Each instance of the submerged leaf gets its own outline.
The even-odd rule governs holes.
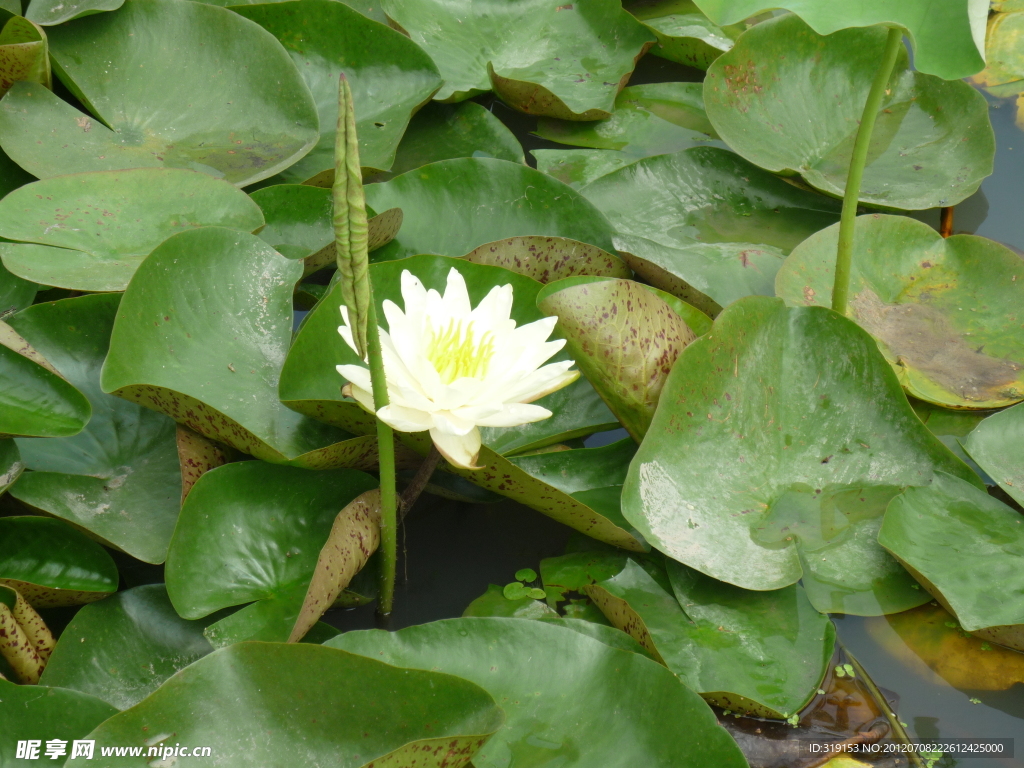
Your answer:
[[[1020,404],[988,418],[967,436],[963,444],[969,455],[1015,500],[1024,507],[1024,463],[1021,458],[1024,447],[1024,404]]]
[[[742,24],[733,24],[722,27],[710,21],[701,11],[692,0],[635,0],[626,6],[628,11],[655,33],[659,41],[651,50],[651,54],[682,64],[706,70],[711,63],[723,53],[731,48],[737,37],[745,30]]]

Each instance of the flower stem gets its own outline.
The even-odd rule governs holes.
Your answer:
[[[392,612],[396,574],[397,546],[397,511],[395,455],[393,429],[378,418],[377,423],[381,502],[380,552],[382,556],[378,605],[378,613],[386,617]],[[371,285],[367,316],[367,328],[366,332],[368,360],[372,384],[374,407],[376,411],[388,405],[389,401],[374,300]]]
[[[889,29],[883,57],[868,95],[856,137],[844,194],[839,233],[839,240],[831,308],[844,316],[847,308],[857,209],[862,180],[875,121],[902,42],[903,28],[895,27]]]

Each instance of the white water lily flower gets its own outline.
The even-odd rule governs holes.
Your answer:
[[[474,310],[471,306],[465,281],[458,270],[451,268],[444,295],[426,288],[407,269],[401,275],[401,290],[405,306],[404,312],[390,300],[382,304],[391,332],[379,329],[390,404],[379,411],[379,418],[400,432],[428,431],[437,449],[452,465],[475,470],[481,445],[479,427],[511,427],[550,418],[551,411],[530,403],[575,381],[580,372],[570,370],[573,360],[541,365],[564,347],[564,340],[547,341],[558,319],[551,316],[517,328],[510,314],[514,297],[511,284],[493,288]],[[343,391],[367,410],[374,412],[370,371],[359,365],[337,365],[338,372],[350,382]],[[337,329],[349,346],[355,349],[346,307],[341,308],[344,324]]]

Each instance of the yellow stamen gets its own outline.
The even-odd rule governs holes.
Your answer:
[[[482,378],[486,375],[490,361],[494,353],[494,338],[492,333],[488,331],[477,341],[475,337],[472,322],[467,323],[465,329],[461,320],[457,322],[453,319],[440,333],[436,332],[428,320],[426,357],[434,366],[444,383],[448,384],[462,377]]]

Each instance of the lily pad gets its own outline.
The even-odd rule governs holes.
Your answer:
[[[27,505],[64,520],[142,561],[163,563],[178,514],[183,481],[175,443],[175,425],[172,419],[122,399],[101,392],[100,375],[120,297],[116,294],[99,294],[36,305],[11,318],[11,325],[54,365],[60,374],[89,397],[94,413],[83,431],[72,437],[45,440],[23,439],[18,441],[23,461],[29,470],[12,490],[12,495]]]
[[[16,589],[35,609],[76,605],[97,601],[116,591],[118,583],[117,568],[109,555],[100,545],[61,521],[50,518],[30,516],[0,517],[0,584]]]
[[[302,259],[304,276],[336,263],[336,256],[333,227],[333,205],[331,189],[298,184],[281,184],[262,188],[253,192],[252,199],[260,206],[266,219],[266,225],[257,235],[288,259]],[[368,251],[372,251],[388,243],[396,236],[403,219],[402,210],[395,208],[377,214],[367,206],[368,225],[367,240]]]
[[[0,199],[12,191],[25,184],[35,181],[35,178],[26,172],[12,160],[0,148]],[[0,278],[0,286],[5,282]],[[2,294],[2,287],[0,287],[0,296]]]
[[[104,701],[120,710],[129,708],[145,698],[174,673],[211,652],[213,648],[202,634],[209,621],[188,621],[178,616],[169,600],[163,584],[148,584],[114,594],[109,598],[79,611],[64,630],[41,680],[40,684],[78,691]]]
[[[377,261],[424,253],[460,257],[480,245],[515,236],[534,235],[559,236],[577,240],[612,251],[611,227],[603,215],[581,195],[548,176],[519,163],[483,158],[460,158],[434,163],[404,174],[384,183],[368,185],[365,189],[367,203],[378,211],[397,207],[404,211],[404,220],[399,237],[375,256]]]
[[[681,351],[697,337],[683,319],[662,299],[644,286],[631,280],[576,277],[557,281],[541,290],[537,298],[538,307],[547,314],[558,317],[558,330],[567,338],[567,346],[579,366],[609,407],[636,442],[641,442],[651,422],[667,377]]]
[[[867,0],[856,3],[836,3],[829,0],[694,0],[695,4],[716,24],[733,24],[765,11],[782,8],[797,14],[819,34],[826,35],[845,28],[888,24],[905,28],[915,52],[915,65],[918,70],[951,80],[970,76],[984,66],[984,30],[988,4],[974,0],[953,0],[937,5],[929,0],[904,0],[898,4],[886,0]]]
[[[596,179],[637,161],[639,157],[615,150],[585,149],[555,150],[548,149],[539,149],[531,151],[536,160],[538,170],[576,189],[580,189]]]
[[[288,52],[313,96],[319,115],[320,137],[315,148],[296,163],[281,172],[277,178],[286,183],[308,182],[330,188],[334,175],[334,149],[338,116],[338,77],[344,71],[352,88],[359,140],[359,156],[364,169],[388,171],[394,161],[396,149],[412,115],[443,84],[437,68],[427,54],[405,36],[335,0],[302,0],[298,2],[277,2],[237,5],[231,10],[257,23],[274,35]]]
[[[51,26],[63,23],[82,16],[116,10],[122,6],[125,0],[30,0],[26,14],[26,18],[43,26]]]
[[[292,322],[291,298],[295,282],[301,277],[302,265],[284,258],[255,236],[214,226],[180,233],[163,242],[140,266],[121,302],[101,376],[102,390],[168,415],[198,433],[266,461],[318,468],[345,466],[372,467],[376,463],[376,440],[368,437],[357,438],[306,418],[283,406],[276,396],[279,372],[290,342]]]
[[[657,35],[658,43],[650,50],[651,54],[682,64],[704,70],[723,53],[731,48],[737,37],[746,29],[741,23],[723,27],[713,23],[700,10],[692,0],[639,0],[628,5],[627,10]]]
[[[376,480],[361,472],[343,469],[317,472],[250,461],[228,464],[205,473],[194,486],[184,503],[170,548],[165,571],[169,598],[182,618],[198,619],[221,609],[254,601],[261,601],[223,619],[206,632],[218,644],[247,639],[284,641],[289,637],[313,574],[321,548],[328,539],[336,516],[353,498],[377,485]],[[219,567],[211,572],[210,563],[217,563]]]
[[[986,37],[986,65],[984,69],[972,77],[971,81],[995,96],[1004,97],[1013,97],[1024,90],[1024,58],[1021,54],[1021,38],[1024,33],[1024,12],[993,13],[988,19]]]
[[[1020,565],[1024,552],[1024,516],[962,479],[940,472],[931,484],[922,488],[910,488],[890,502],[878,541],[903,564],[956,618],[967,632],[981,631],[983,637],[1024,651],[1024,625],[1024,610],[1024,577]]]
[[[11,273],[0,263],[0,309],[0,313],[4,313],[19,310],[31,305],[39,287],[34,283],[23,279]]]
[[[812,187],[837,196],[843,195],[859,121],[885,46],[886,30],[880,27],[845,29],[823,38],[797,17],[791,14],[757,24],[709,68],[704,91],[708,117],[724,141],[745,158],[769,171],[800,175]],[[862,202],[902,209],[920,209],[953,205],[972,195],[993,168],[995,141],[984,97],[966,83],[911,71],[906,51],[901,48],[875,123],[860,192]]]
[[[803,709],[815,695],[826,673],[835,646],[835,629],[830,620],[813,608],[800,586],[794,585],[777,591],[753,592],[719,582],[677,563],[668,563],[675,597],[660,587],[643,568],[629,560],[620,573],[585,590],[617,627],[627,632],[708,701],[724,708],[768,718],[785,719]]]
[[[579,275],[592,275],[617,278],[629,278],[633,274],[621,259],[595,246],[562,237],[520,236],[478,246],[463,257],[468,262],[498,266],[529,277],[544,285],[554,281]]]
[[[256,203],[232,184],[184,169],[148,168],[122,171],[105,171],[54,177],[23,186],[0,201],[0,236],[20,243],[0,243],[0,254],[7,268],[20,277],[41,284],[86,291],[123,291],[143,258],[160,243],[179,231],[206,226],[222,226],[248,232],[263,226],[263,217]]]
[[[548,140],[575,146],[616,150],[640,157],[670,153],[707,143],[717,136],[704,110],[702,83],[652,83],[624,88],[615,99],[615,106],[610,117],[603,121],[585,123],[544,118],[538,120],[536,135]]]
[[[927,225],[909,218],[877,215],[857,217],[848,315],[872,335],[909,394],[944,407],[986,409],[1009,405],[1024,399],[1024,263],[1013,251],[995,241],[972,235],[958,235],[945,239]],[[838,224],[814,235],[791,253],[776,278],[776,292],[792,305],[830,305],[838,234]]]
[[[7,491],[10,486],[19,478],[25,467],[22,461],[16,444],[13,439],[7,438],[0,440],[0,495]]]
[[[616,93],[624,85],[637,60],[654,41],[654,36],[622,9],[619,0],[599,0],[559,6],[546,0],[525,0],[511,4],[499,2],[416,0],[382,0],[383,11],[436,61],[445,83],[435,97],[438,101],[457,102],[492,89],[507,103],[523,112],[577,120],[593,120],[609,116]],[[561,42],[557,48],[550,46],[551,39]]]
[[[575,631],[541,621],[501,618],[460,618],[414,626],[392,633],[379,630],[347,632],[327,644],[404,667],[440,670],[483,685],[507,712],[506,726],[472,759],[477,768],[498,768],[512,764],[539,765],[556,761],[564,767],[600,765],[609,768],[652,766],[741,768],[747,764],[734,741],[717,723],[710,709],[669,671],[641,655],[617,649]],[[615,718],[579,717],[580,701],[596,712],[615,711]],[[664,723],[673,723],[687,734],[687,739]]]
[[[1024,446],[1024,405],[1018,405],[988,418],[969,434],[963,444],[969,454],[1011,497],[1024,507],[1024,464],[1021,460],[1021,453]]]
[[[37,685],[19,685],[0,679],[0,717],[3,721],[5,730],[12,738],[5,738],[0,744],[0,763],[7,765],[38,766],[60,764],[45,756],[45,747],[41,747],[38,760],[28,760],[18,756],[16,750],[18,741],[35,740],[42,745],[48,740],[59,739],[69,743],[74,740],[81,739],[101,723],[116,713],[116,709],[100,699],[81,692]]]
[[[769,292],[782,251],[787,252],[807,237],[838,220],[839,202],[795,187],[745,161],[733,152],[713,147],[699,147],[667,155],[646,158],[601,177],[581,189],[581,193],[606,215],[617,231],[616,248],[631,267],[655,285],[711,313],[738,297],[754,292]],[[673,277],[686,289],[672,289]]]
[[[67,765],[147,767],[146,747],[163,744],[216,745],[215,760],[227,768],[257,765],[282,765],[301,753],[311,764],[328,764],[342,768],[362,768],[384,759],[381,764],[407,765],[436,750],[460,767],[503,724],[502,712],[484,690],[469,682],[438,672],[402,669],[331,648],[312,644],[242,643],[221,649],[182,669],[136,706],[111,718],[89,735],[96,741],[95,762],[69,760]],[[141,747],[141,757],[100,757],[104,747]],[[429,759],[424,766],[441,765]]]
[[[937,469],[980,483],[970,470],[926,430],[907,403],[896,377],[870,337],[852,322],[824,308],[788,308],[778,299],[748,296],[723,311],[710,332],[685,348],[670,374],[651,428],[631,465],[622,494],[623,514],[651,544],[676,560],[727,583],[754,590],[780,589],[803,577],[810,601],[818,611],[871,615],[909,609],[928,599],[910,577],[874,540],[886,505],[905,486],[927,485]]]
[[[241,186],[266,178],[293,164],[317,143],[319,123],[314,100],[287,53],[270,33],[230,10],[204,4],[171,0],[127,0],[119,10],[87,16],[49,29],[50,53],[60,79],[93,113],[87,116],[41,86],[18,83],[0,105],[0,134],[5,152],[26,170],[40,178],[85,171],[148,167],[175,167],[200,171]]]
[[[79,433],[91,418],[91,407],[88,399],[66,380],[7,323],[0,321],[0,439],[12,436],[43,437],[66,437]]]
[[[41,28],[30,20],[18,15],[7,19],[0,33],[0,96],[4,95],[14,83],[20,81],[38,84],[52,89],[52,80],[46,34]]]
[[[513,600],[504,596],[502,586],[491,584],[485,593],[472,601],[463,613],[463,617],[495,617],[528,619],[557,618],[558,614],[542,600],[535,599],[527,595]]]
[[[398,147],[394,162],[387,174],[379,174],[375,179],[383,181],[433,162],[462,157],[487,157],[525,164],[522,147],[515,135],[488,109],[474,102],[465,102],[453,105],[430,102],[412,117]]]

